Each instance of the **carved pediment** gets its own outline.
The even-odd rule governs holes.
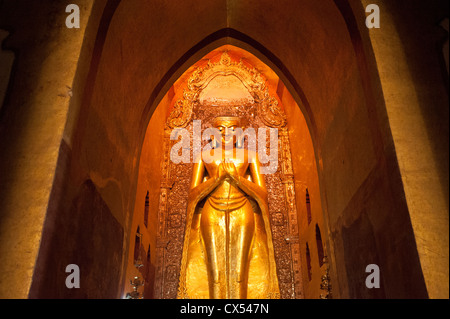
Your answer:
[[[219,62],[213,63],[209,61],[205,67],[196,69],[188,80],[187,87],[184,91],[182,99],[177,100],[171,113],[167,121],[167,125],[171,128],[184,127],[188,124],[192,117],[194,104],[198,101],[201,92],[218,76],[234,76],[241,82],[253,99],[253,103],[257,104],[258,115],[267,126],[280,128],[286,125],[286,118],[284,113],[279,106],[276,98],[270,95],[269,91],[266,85],[266,81],[259,71],[254,68],[247,67],[241,59],[239,62],[232,61],[227,52],[223,52]]]

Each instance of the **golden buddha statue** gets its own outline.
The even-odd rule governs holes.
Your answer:
[[[249,298],[279,298],[279,291],[275,265],[271,231],[269,221],[267,191],[264,178],[260,172],[260,163],[256,152],[243,148],[243,133],[240,117],[219,117],[214,120],[214,126],[220,133],[220,141],[215,141],[216,146],[201,153],[201,157],[194,165],[193,174],[188,203],[186,229],[180,273],[178,298],[244,299]]]

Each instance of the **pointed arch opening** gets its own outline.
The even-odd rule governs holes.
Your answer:
[[[227,114],[237,114],[248,118],[253,126],[252,117],[261,116],[260,124],[278,127],[278,141],[281,146],[277,160],[278,166],[274,172],[265,176],[274,207],[287,205],[283,210],[271,212],[270,219],[274,240],[282,242],[289,236],[301,237],[298,220],[303,216],[304,202],[299,185],[307,182],[304,171],[307,166],[309,170],[307,175],[309,179],[318,179],[313,144],[306,120],[295,100],[277,73],[251,53],[241,48],[229,44],[214,49],[188,68],[168,90],[153,114],[149,123],[141,152],[140,167],[137,190],[143,188],[152,189],[159,194],[155,214],[150,214],[149,224],[156,227],[149,227],[150,237],[167,242],[169,246],[159,245],[153,252],[160,263],[155,265],[157,273],[171,271],[154,279],[154,297],[168,295],[175,297],[182,248],[171,243],[182,242],[185,227],[187,222],[185,200],[188,190],[181,185],[190,185],[189,163],[185,164],[185,168],[173,165],[170,160],[170,142],[169,137],[172,130],[183,126],[192,127],[192,121],[201,119],[207,123],[209,117]],[[303,293],[302,289],[301,250],[295,241],[291,246],[292,252],[282,251],[276,253],[278,266],[277,277],[282,298],[292,298]],[[192,161],[194,155],[191,148],[187,150]],[[159,189],[152,181],[160,180]],[[283,179],[283,184],[277,184],[279,179]],[[296,286],[294,291],[288,287]],[[278,198],[282,200],[276,204]]]

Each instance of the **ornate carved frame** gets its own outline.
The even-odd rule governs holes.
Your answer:
[[[246,66],[242,60],[235,63],[225,51],[217,63],[208,62],[206,67],[196,69],[188,81],[187,87],[184,91],[183,98],[177,101],[166,123],[164,147],[164,159],[161,166],[162,176],[158,216],[156,272],[154,288],[154,298],[175,298],[179,269],[179,264],[167,261],[168,245],[173,239],[169,234],[168,230],[175,216],[168,213],[168,199],[174,185],[170,162],[170,134],[172,129],[186,127],[192,120],[194,106],[198,99],[201,92],[215,77],[232,75],[238,78],[249,92],[253,98],[257,107],[258,116],[266,126],[278,129],[279,139],[279,160],[281,160],[280,174],[284,191],[284,213],[278,212],[271,216],[272,228],[279,223],[286,221],[283,245],[289,245],[288,252],[279,268],[277,261],[277,269],[280,285],[281,298],[302,298],[301,267],[296,203],[290,146],[286,117],[283,110],[279,107],[277,99],[270,95],[265,79],[258,70]]]
[[[254,99],[258,106],[258,112],[262,120],[266,126],[280,128],[286,126],[286,118],[284,112],[278,107],[278,102],[275,98],[270,96],[268,88],[266,87],[265,80],[261,74],[254,68],[248,68],[242,61],[236,62],[232,62],[226,51],[221,56],[219,63],[212,63],[209,61],[206,67],[197,69],[188,80],[187,88],[184,92],[183,97],[175,103],[174,108],[167,121],[168,128],[185,127],[191,119],[193,107],[198,98],[200,93],[215,77],[232,75],[238,78],[247,89]]]

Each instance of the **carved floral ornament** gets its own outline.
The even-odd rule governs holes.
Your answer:
[[[178,128],[187,126],[192,117],[194,104],[198,99],[200,94],[216,76],[228,76],[232,75],[238,78],[249,92],[257,105],[258,114],[264,124],[270,127],[280,128],[286,126],[286,118],[284,112],[280,109],[277,99],[270,95],[263,76],[256,69],[245,66],[242,60],[238,62],[233,62],[227,52],[223,52],[219,62],[215,63],[208,62],[207,66],[196,69],[188,80],[187,89],[184,90],[183,99],[178,99],[167,121],[167,125],[171,128]]]

